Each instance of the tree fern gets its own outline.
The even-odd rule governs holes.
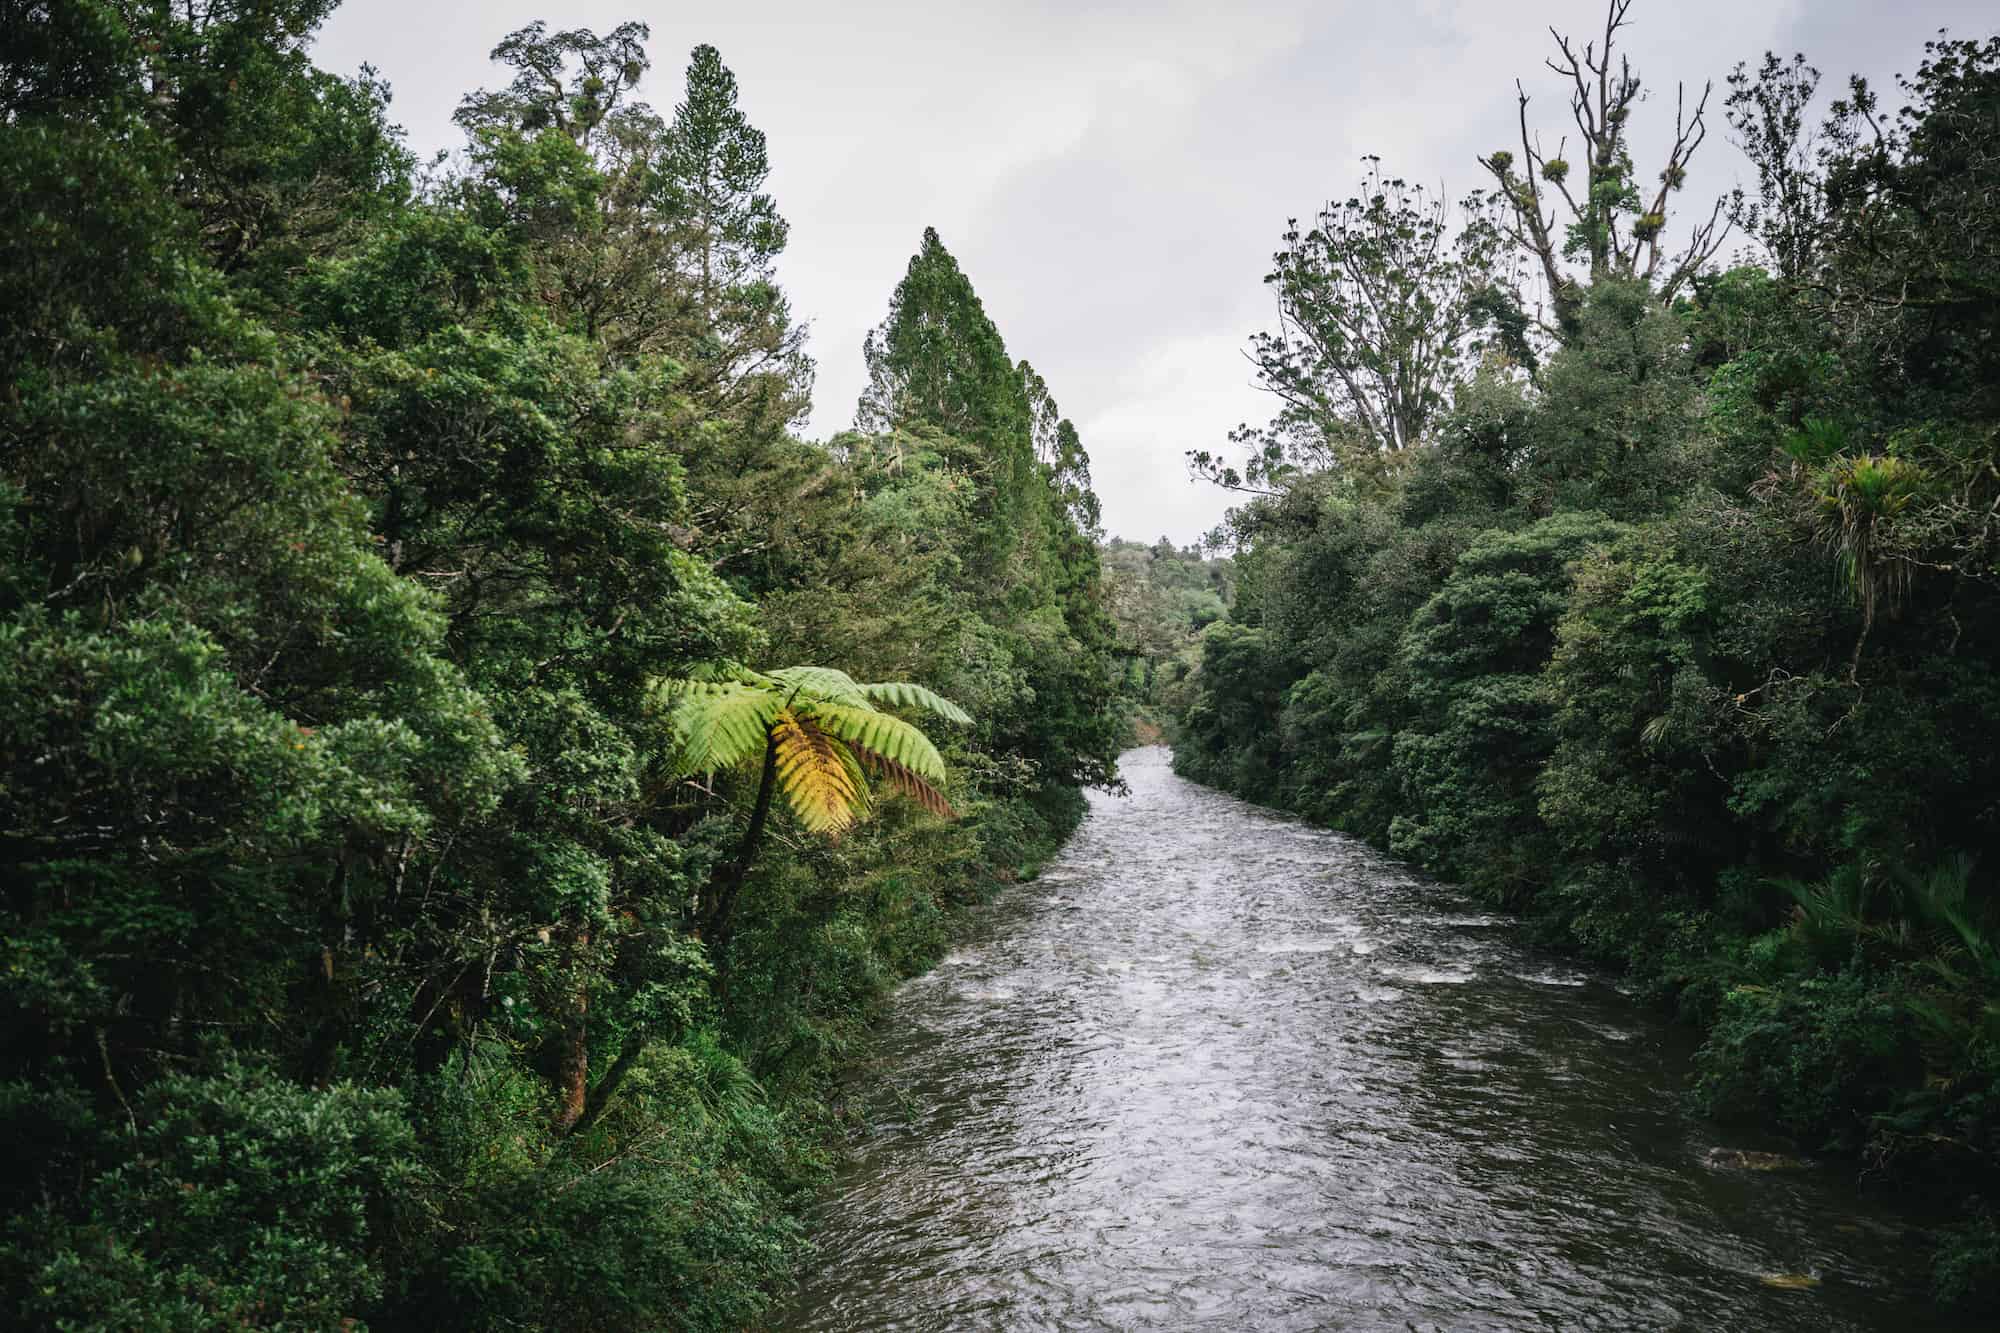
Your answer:
[[[937,816],[956,816],[941,787],[947,776],[942,756],[921,729],[876,705],[923,709],[960,725],[972,720],[961,707],[925,687],[907,682],[858,683],[837,668],[798,665],[761,673],[728,662],[655,683],[656,702],[668,709],[674,745],[673,768],[677,774],[713,773],[763,760],[751,821],[736,859],[719,872],[700,909],[700,927],[712,939],[725,938],[734,900],[762,834],[773,796],[780,796],[801,826],[814,833],[837,835],[861,817],[871,804],[867,773]]]

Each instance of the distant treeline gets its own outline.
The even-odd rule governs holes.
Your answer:
[[[1177,691],[1189,678],[1198,659],[1200,632],[1224,617],[1235,590],[1230,558],[1206,553],[1198,547],[1178,548],[1164,536],[1151,546],[1114,537],[1102,546],[1101,555],[1107,607],[1118,627],[1118,649],[1124,662],[1120,688],[1134,708],[1135,720],[1153,727],[1168,722],[1185,702]]]

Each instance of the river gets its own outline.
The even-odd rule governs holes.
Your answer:
[[[1635,1005],[1604,978],[1522,947],[1508,919],[1478,910],[1347,837],[1309,827],[1174,777],[1163,749],[1127,754],[1128,798],[1093,794],[1089,818],[1058,859],[982,913],[965,945],[895,995],[852,1093],[865,1113],[847,1164],[816,1218],[819,1256],[782,1327],[799,1330],[955,1329],[1892,1330],[1961,1329],[1924,1308],[1918,1233],[1841,1165],[1772,1171],[1717,1164],[1712,1149],[1769,1148],[1688,1118],[1681,1104],[1689,1053],[1686,1035]]]

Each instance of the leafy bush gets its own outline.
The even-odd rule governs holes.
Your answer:
[[[1923,1069],[1910,1018],[1888,978],[1850,971],[1828,976],[1813,976],[1773,987],[1739,986],[1725,995],[1717,1020],[1696,1060],[1695,1098],[1705,1113],[1724,1119],[1761,1121],[1818,1149],[1855,1152],[1868,1141],[1874,1116],[1895,1106],[1905,1090],[1920,1080]]]
[[[1933,1290],[1942,1303],[1972,1311],[2000,1311],[2000,1224],[1990,1211],[1982,1210],[1973,1220],[1945,1230],[1932,1269]]]
[[[379,1302],[418,1168],[414,1137],[399,1094],[344,1086],[312,1091],[247,1066],[232,1066],[215,1075],[169,1075],[147,1085],[123,1116],[91,1124],[96,1142],[69,1142],[66,1149],[87,1173],[75,1212],[36,1209],[14,1219],[3,1260],[20,1275],[23,1317],[50,1327],[115,1327],[139,1330],[322,1329],[365,1317]],[[18,1092],[7,1100],[9,1130],[41,1108]]]

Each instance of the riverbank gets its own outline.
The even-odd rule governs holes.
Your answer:
[[[1760,187],[1677,216],[1678,158],[1649,214],[1629,186],[1624,104],[1597,119],[1619,146],[1564,243],[1538,212],[1570,167],[1532,149],[1485,158],[1497,196],[1469,206],[1444,263],[1453,210],[1365,187],[1274,256],[1279,322],[1245,349],[1278,414],[1189,459],[1200,473],[1245,494],[1213,541],[1230,552],[1234,596],[1189,661],[1155,679],[1177,706],[1177,760],[1183,774],[1346,830],[1522,919],[1541,941],[1613,967],[1704,1036],[1690,1085],[1697,1106],[1905,1188],[1947,1189],[1963,1216],[1933,1268],[1937,1297],[1967,1309],[2000,1303],[2000,1233],[1980,1196],[2000,1196],[2000,581],[2000,363],[1993,210],[1975,202],[2000,184],[1989,115],[2000,87],[2000,39],[1910,36],[1892,118],[1878,122],[1863,79],[1821,81],[1807,54],[1737,66],[1721,109]],[[1508,306],[1513,233],[1540,253],[1555,305]],[[1425,344],[1456,349],[1409,385],[1354,374]],[[1383,304],[1327,273],[1387,272],[1404,298]],[[1628,8],[1617,0],[1599,42],[1607,62]],[[1342,329],[1331,346],[1293,337],[1296,329]],[[1937,255],[1973,256],[1941,278]],[[1666,254],[1694,264],[1663,281]],[[1740,228],[1722,263],[1724,219]]]

